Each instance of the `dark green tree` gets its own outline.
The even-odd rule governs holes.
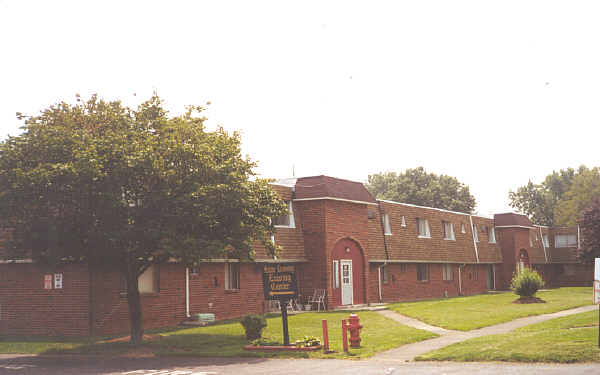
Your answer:
[[[133,110],[117,101],[106,102],[94,96],[85,102],[78,99],[75,105],[62,102],[26,119],[22,135],[10,137],[0,144],[0,226],[13,229],[7,248],[9,257],[31,257],[37,262],[55,264],[69,262],[86,262],[91,265],[108,265],[118,268],[126,281],[131,324],[131,340],[136,344],[142,342],[143,332],[138,278],[148,267],[175,259],[189,265],[211,257],[252,259],[252,242],[261,240],[269,250],[276,251],[269,238],[274,229],[269,219],[286,213],[286,207],[264,180],[254,178],[254,162],[241,156],[239,133],[229,134],[221,128],[211,132],[205,130],[200,107],[192,106],[183,116],[170,117],[157,95]]]
[[[577,177],[590,171],[586,166],[582,165],[577,170],[570,168],[558,171],[554,171],[546,177],[542,183],[536,184],[530,181],[525,185],[520,187],[515,191],[510,190],[509,194],[510,206],[529,217],[534,224],[540,225],[553,226],[559,224],[563,220],[557,217],[557,208],[564,199],[571,188],[573,182]]]
[[[582,261],[586,263],[593,263],[595,258],[600,258],[600,198],[596,197],[592,201],[590,205],[584,210],[579,220],[580,230],[582,239],[581,244],[581,249],[579,256]]]
[[[390,200],[405,203],[438,208],[467,213],[472,213],[476,205],[475,198],[470,194],[469,187],[460,182],[454,177],[443,175],[438,175],[426,172],[422,166],[414,169],[408,169],[403,173],[388,172],[369,175],[367,188],[377,199]]]

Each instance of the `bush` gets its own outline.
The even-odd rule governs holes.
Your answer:
[[[544,286],[544,283],[540,275],[534,270],[530,268],[526,267],[519,273],[514,275],[511,281],[510,288],[518,295],[522,297],[533,297],[538,290]]]
[[[244,327],[245,331],[246,339],[250,341],[253,341],[261,338],[262,332],[267,325],[266,319],[260,315],[246,315],[240,322],[243,327]]]

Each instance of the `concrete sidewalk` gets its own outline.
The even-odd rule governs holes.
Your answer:
[[[577,308],[546,314],[515,319],[513,321],[469,331],[458,331],[448,330],[438,327],[432,326],[389,310],[381,311],[379,313],[398,322],[412,327],[429,331],[440,335],[440,337],[402,346],[398,348],[377,354],[370,360],[401,361],[412,361],[415,357],[446,346],[473,338],[490,335],[507,333],[518,328],[552,319],[598,309],[595,305],[590,305]]]

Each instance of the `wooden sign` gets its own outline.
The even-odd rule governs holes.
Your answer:
[[[270,264],[264,265],[263,272],[263,277],[264,295],[266,299],[286,299],[295,298],[297,295],[296,268],[295,264],[282,264]]]

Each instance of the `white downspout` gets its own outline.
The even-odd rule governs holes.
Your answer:
[[[546,248],[543,235],[541,228],[540,226],[539,228],[540,238],[542,243],[544,252],[545,258],[546,263],[548,263],[548,260]]]
[[[476,258],[477,263],[479,263],[478,251],[477,244],[475,238],[475,232],[476,228],[473,225],[472,217],[470,214],[469,216],[471,227],[472,233],[474,246]]]
[[[189,267],[186,267],[185,278],[185,284],[186,284],[185,288],[185,292],[186,312],[186,317],[190,319],[190,298],[189,279]]]
[[[378,286],[379,298],[379,302],[382,302],[382,289],[381,291],[382,286],[381,273],[381,267],[383,266],[379,266],[378,269]]]
[[[580,226],[578,223],[577,228],[577,235],[578,247],[576,248],[581,249],[580,238]]]
[[[459,265],[458,268],[459,285],[459,295],[462,295],[462,284],[461,271],[462,265]]]

